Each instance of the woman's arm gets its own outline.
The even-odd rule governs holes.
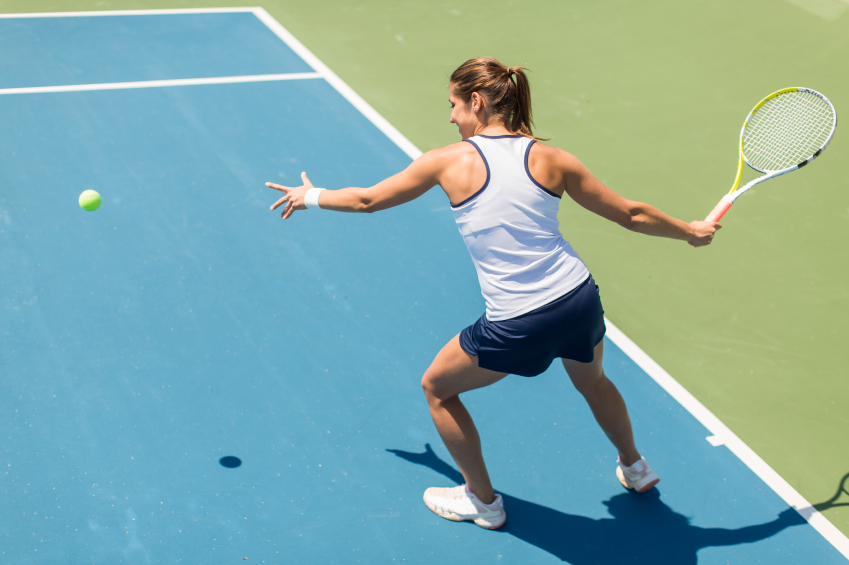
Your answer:
[[[436,150],[427,153],[418,158],[404,170],[368,188],[352,187],[335,190],[326,190],[320,193],[319,204],[321,208],[342,212],[363,213],[370,213],[400,205],[415,199],[423,194],[438,183],[438,178],[445,164],[444,151]],[[307,209],[304,203],[304,195],[313,186],[305,172],[300,175],[305,185],[298,187],[287,187],[272,183],[265,185],[286,194],[271,206],[272,211],[285,204],[285,208],[281,215],[284,219],[288,219],[294,211]]]
[[[603,185],[576,157],[559,150],[557,159],[566,181],[566,193],[583,207],[632,231],[649,235],[683,240],[695,247],[708,245],[721,225],[715,222],[694,221],[689,223],[670,217],[654,207],[645,203],[628,200]]]

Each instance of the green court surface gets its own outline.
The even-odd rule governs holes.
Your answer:
[[[448,123],[447,76],[465,59],[484,54],[530,68],[537,133],[577,155],[610,187],[629,198],[645,201],[686,220],[702,219],[734,180],[737,134],[747,111],[763,96],[785,86],[808,86],[828,95],[843,120],[849,111],[849,3],[842,0],[776,0],[693,2],[653,1],[539,2],[239,2],[177,1],[168,2],[0,0],[0,12],[107,10],[261,5],[419,148],[426,150],[460,140],[455,127]],[[849,237],[849,198],[845,173],[849,152],[840,126],[833,142],[814,166],[763,185],[738,202],[723,222],[724,228],[711,248],[695,250],[679,242],[652,240],[622,230],[564,200],[561,211],[562,229],[604,287],[607,316],[707,407],[812,504],[830,500],[849,469],[845,435],[849,420],[849,372],[844,344],[849,297],[845,243]],[[849,534],[849,496],[819,507],[842,532]]]

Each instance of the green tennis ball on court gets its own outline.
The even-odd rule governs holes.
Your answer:
[[[79,204],[81,208],[87,211],[95,211],[100,207],[101,201],[101,197],[98,192],[91,190],[84,190],[79,197]]]

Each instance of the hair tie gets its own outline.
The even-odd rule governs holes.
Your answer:
[[[507,70],[508,78],[511,78],[514,73],[515,75],[516,71],[513,69],[515,68],[510,68],[508,69]]]

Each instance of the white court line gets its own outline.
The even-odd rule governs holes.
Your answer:
[[[832,524],[700,402],[613,324],[605,318],[608,337],[655,381],[713,434],[708,440],[715,446],[725,445],[746,465],[840,552],[849,560],[849,539]],[[0,14],[0,18],[33,17],[74,17],[93,16],[222,13],[252,12],[311,66],[380,130],[414,160],[423,153],[345,83],[270,15],[262,8],[223,8],[219,9],[151,10],[86,12],[23,14]]]
[[[27,18],[79,17],[102,16],[123,16],[146,15],[168,15],[191,14],[238,13],[253,13],[257,8],[245,7],[243,8],[209,8],[187,9],[161,9],[139,10],[109,11],[52,12],[36,13],[26,13],[0,14],[0,19]]]
[[[334,73],[263,8],[253,8],[254,14],[264,23],[294,51],[305,61],[322,75],[329,83],[377,127],[403,150],[408,156],[414,160],[421,156],[422,152]]]
[[[818,511],[801,495],[735,434],[691,394],[610,321],[605,317],[608,337],[669,394],[714,435],[706,438],[714,446],[724,445],[733,453],[786,502],[792,507],[831,544],[849,560],[849,539]]]
[[[145,81],[53,86],[0,89],[0,95],[88,91],[129,89],[220,84],[312,79],[323,78],[321,74],[314,72],[298,73],[220,77]]]

